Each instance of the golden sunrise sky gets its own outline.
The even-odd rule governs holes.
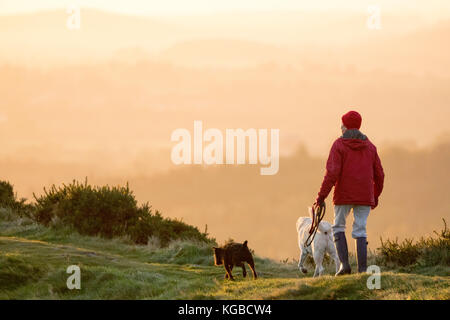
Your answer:
[[[312,1],[308,0],[226,0],[150,0],[38,0],[0,0],[0,14],[5,15],[17,13],[63,8],[71,4],[75,4],[84,7],[130,14],[155,15],[189,15],[236,11],[275,11],[298,10],[338,10],[359,12],[366,11],[369,5],[379,5],[383,11],[418,15],[430,19],[440,19],[450,17],[450,1],[446,0],[350,0],[343,1],[329,0]]]

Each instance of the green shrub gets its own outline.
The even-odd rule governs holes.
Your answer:
[[[87,183],[80,183],[74,180],[71,184],[58,187],[54,185],[48,190],[44,189],[44,194],[38,197],[34,195],[36,201],[35,210],[33,214],[36,221],[47,226],[58,224],[72,227],[81,234],[93,236],[97,235],[107,238],[122,236],[128,236],[135,244],[147,244],[149,237],[155,236],[159,238],[162,246],[166,245],[173,239],[193,239],[203,241],[208,241],[206,233],[200,233],[197,228],[176,220],[163,218],[158,211],[154,212],[148,204],[138,206],[136,199],[128,185],[126,187],[92,186]]]
[[[0,181],[0,206],[4,207],[8,207],[16,201],[16,198],[13,190],[13,186],[8,182],[4,181]]]
[[[13,185],[6,181],[0,181],[0,207],[12,209],[19,217],[25,216],[29,216],[33,210],[33,206],[25,203],[26,199],[23,198],[17,201],[17,197],[14,192]]]
[[[418,246],[422,248],[422,253],[419,262],[424,265],[429,266],[440,264],[450,266],[450,230],[448,230],[445,219],[443,219],[444,225],[444,229],[439,232],[433,231],[437,236],[437,238],[430,237],[425,239],[426,238],[421,238],[419,242]]]
[[[418,263],[424,266],[433,266],[439,264],[450,265],[450,232],[447,228],[445,219],[443,219],[444,223],[444,229],[438,233],[435,231],[437,238],[430,237],[426,238],[422,237],[415,244],[412,239],[406,239],[399,243],[397,238],[395,241],[390,240],[384,241],[381,238],[381,247],[377,249],[378,253],[379,261],[384,264],[392,264],[398,266],[407,266]]]
[[[378,249],[384,263],[392,263],[396,265],[403,266],[409,265],[415,263],[420,255],[420,249],[417,244],[414,244],[412,239],[406,239],[402,242],[398,244],[398,238],[394,241],[388,239],[385,243],[381,238],[381,247]]]

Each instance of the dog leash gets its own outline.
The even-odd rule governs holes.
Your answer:
[[[306,247],[310,246],[314,239],[318,229],[320,223],[324,216],[326,211],[326,206],[324,201],[322,205],[313,205],[312,208],[312,222],[311,227],[309,231],[309,235],[304,244],[305,248]]]

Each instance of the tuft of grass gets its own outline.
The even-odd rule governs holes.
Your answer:
[[[0,256],[0,291],[7,290],[13,290],[27,284],[28,283],[34,281],[44,274],[46,270],[44,266],[34,264],[24,257],[19,253],[11,253],[5,254]]]

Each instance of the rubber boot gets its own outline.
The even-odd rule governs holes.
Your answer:
[[[339,259],[341,263],[339,271],[337,272],[335,276],[345,275],[346,274],[350,274],[351,272],[351,268],[348,259],[348,250],[346,238],[344,232],[339,232],[335,234],[334,233],[334,238],[335,244]]]
[[[367,239],[366,237],[356,238],[357,257],[358,271],[360,273],[366,272],[367,268]]]

